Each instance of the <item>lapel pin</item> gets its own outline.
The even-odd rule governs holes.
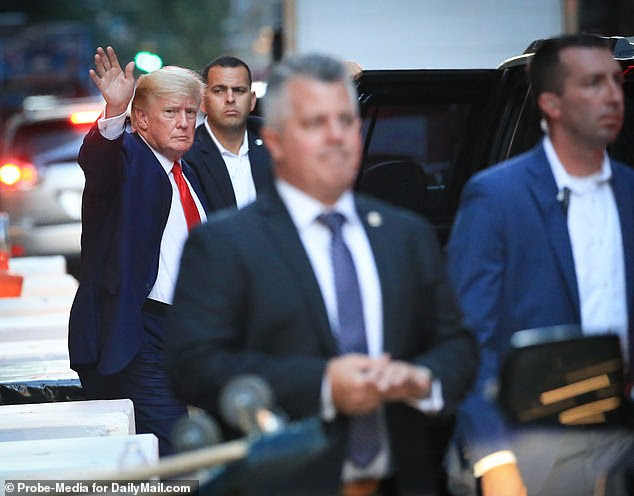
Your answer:
[[[263,143],[262,139],[258,138],[257,137],[254,141],[254,142],[257,146],[261,146]]]
[[[379,212],[373,211],[372,211],[367,214],[367,221],[370,226],[375,227],[379,227],[382,223],[382,217]]]

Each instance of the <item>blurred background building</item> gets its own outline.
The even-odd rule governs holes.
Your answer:
[[[359,62],[365,68],[409,68],[494,67],[505,58],[521,53],[532,40],[564,32],[589,31],[604,34],[634,34],[634,3],[629,0],[484,0],[475,3],[470,0],[319,0],[191,0],[184,2],[169,0],[3,0],[0,5],[0,124],[19,107],[23,97],[34,94],[52,94],[78,96],[95,93],[87,74],[95,45],[113,45],[125,63],[141,52],[159,56],[163,64],[178,64],[198,70],[219,53],[233,53],[251,64],[256,79],[265,78],[269,64],[285,54],[315,50],[332,53],[342,58]]]

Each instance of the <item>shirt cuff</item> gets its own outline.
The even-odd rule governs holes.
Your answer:
[[[100,133],[105,139],[112,140],[116,139],[122,135],[125,128],[125,124],[126,114],[125,112],[120,115],[108,118],[102,117],[97,122]]]
[[[517,460],[514,454],[509,450],[501,450],[486,456],[475,463],[473,469],[475,478],[479,478],[488,471],[500,465],[512,463],[516,464]]]
[[[435,413],[441,411],[444,406],[444,402],[442,394],[442,385],[440,379],[433,379],[431,386],[430,393],[427,397],[417,400],[408,400],[407,404],[423,412],[430,413]]]
[[[337,413],[334,404],[332,397],[332,391],[330,382],[325,373],[322,379],[321,390],[321,416],[323,420],[327,421],[331,421],[335,418]]]

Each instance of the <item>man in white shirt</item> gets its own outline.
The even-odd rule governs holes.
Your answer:
[[[241,208],[255,200],[257,193],[269,185],[271,181],[270,156],[259,135],[260,118],[248,115],[254,110],[256,103],[256,94],[251,90],[252,80],[251,72],[246,63],[235,57],[223,55],[210,62],[202,72],[205,88],[201,107],[206,115],[204,121],[196,130],[194,144],[185,156],[186,161],[192,166],[199,178],[204,192],[208,200],[210,211],[231,207]]]
[[[476,385],[459,410],[455,450],[464,460],[455,462],[450,473],[456,494],[476,494],[475,479],[479,479],[483,496],[562,495],[594,495],[598,480],[624,460],[634,460],[634,435],[629,428],[563,429],[512,425],[503,415],[496,400],[495,386],[514,331],[569,324],[580,326],[585,334],[611,332],[620,337],[626,362],[631,359],[634,306],[634,171],[608,157],[605,147],[615,139],[623,122],[624,107],[621,68],[612,56],[608,41],[587,34],[549,39],[539,46],[530,66],[531,87],[549,131],[541,143],[526,153],[475,175],[465,187],[448,247],[449,273],[469,325],[476,331],[482,348],[481,370]],[[457,490],[462,476],[467,487]]]
[[[310,416],[321,416],[333,441],[325,451],[282,478],[266,494],[435,494],[437,470],[429,443],[427,414],[453,409],[471,384],[478,357],[472,335],[463,325],[449,287],[434,229],[419,217],[352,192],[361,158],[360,120],[355,89],[343,64],[328,57],[308,54],[283,61],[271,71],[265,102],[265,125],[262,132],[275,164],[276,181],[273,187],[248,208],[218,216],[193,233],[185,247],[167,334],[170,370],[177,395],[184,400],[218,414],[218,393],[229,379],[243,373],[259,374],[270,383],[278,406],[294,420]]]
[[[86,178],[82,209],[82,250],[79,286],[71,311],[69,327],[69,343],[71,366],[77,371],[88,399],[131,398],[134,404],[137,433],[152,432],[158,436],[161,456],[172,452],[170,438],[173,425],[186,411],[185,406],[174,399],[169,388],[165,367],[163,336],[165,314],[171,303],[183,245],[190,229],[205,219],[205,201],[195,175],[181,158],[192,143],[202,87],[200,79],[194,72],[178,67],[167,67],[141,77],[135,92],[134,62],[122,69],[112,48],[103,49],[99,47],[95,56],[95,68],[89,74],[106,101],[105,112],[85,137],[78,159]],[[126,111],[131,100],[132,133],[125,131]]]

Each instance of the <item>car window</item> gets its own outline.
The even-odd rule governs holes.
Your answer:
[[[372,135],[365,153],[363,169],[359,182],[359,189],[365,192],[428,216],[442,215],[446,209],[447,196],[446,192],[458,152],[462,146],[462,140],[466,133],[471,104],[450,104],[384,105],[376,108],[373,114],[364,119],[363,130],[365,136]]]
[[[435,227],[441,243],[446,241],[457,204],[459,191],[464,181],[464,171],[484,168],[496,124],[491,107],[492,97],[499,82],[499,74],[495,71],[466,71],[452,71],[374,72],[360,82],[360,96],[364,147],[361,171],[357,180],[357,190],[413,211],[427,218]]]
[[[67,149],[69,154],[75,156],[63,157],[57,157],[60,159],[69,159],[76,158],[78,151],[84,136],[91,125],[75,125],[66,120],[58,120],[39,122],[21,126],[17,129],[12,142],[9,146],[12,155],[29,160],[33,157],[47,151],[54,149]]]

